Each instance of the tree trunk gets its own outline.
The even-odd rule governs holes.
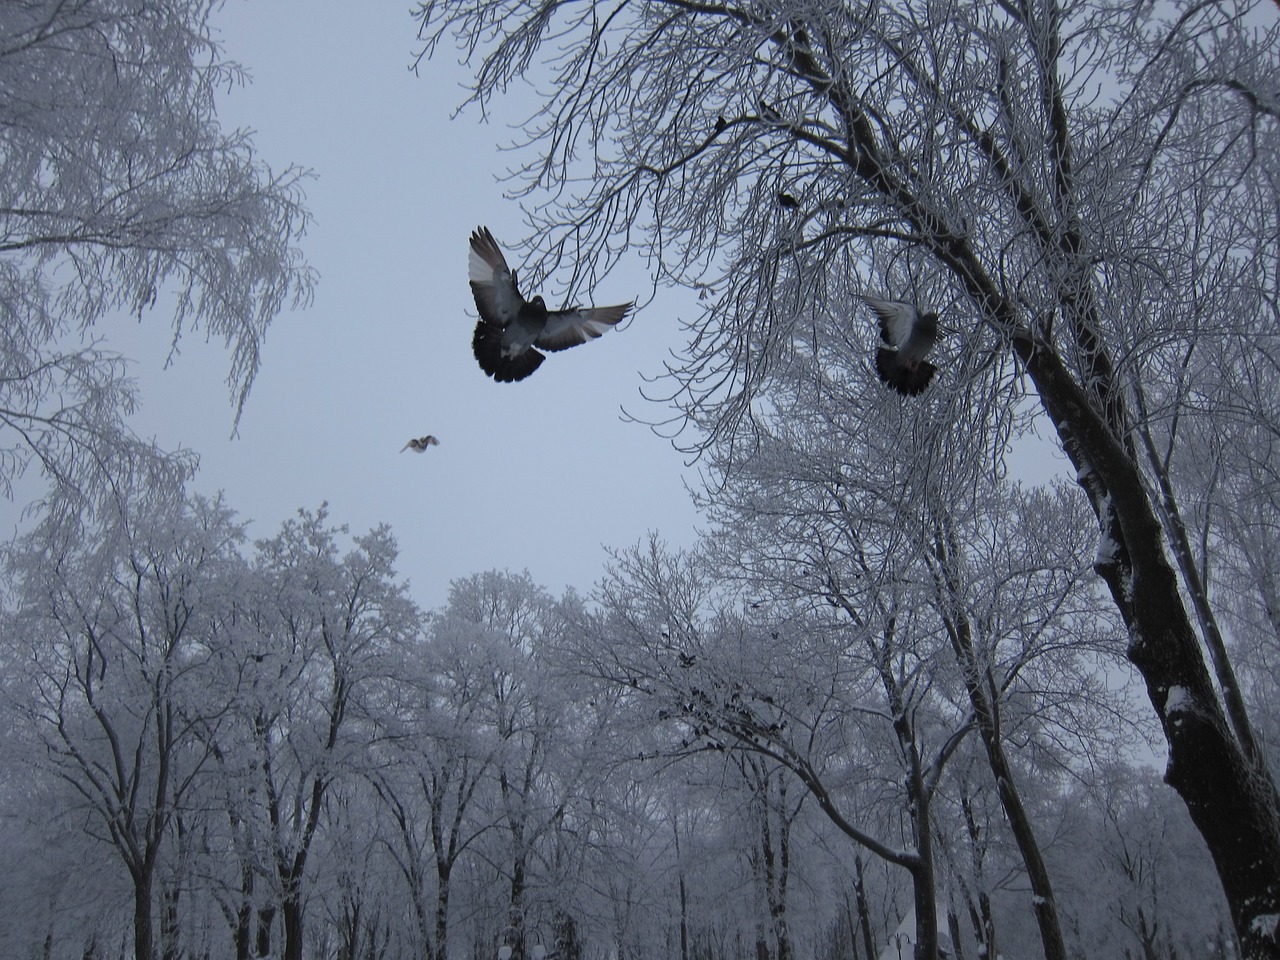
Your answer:
[[[303,941],[304,927],[303,919],[303,906],[296,894],[287,894],[281,904],[281,909],[284,931],[284,945],[282,960],[303,960],[304,956]]]
[[[965,612],[964,589],[956,569],[959,547],[946,515],[935,517],[935,536],[933,550],[946,630],[954,653],[960,665],[966,689],[1001,803],[1026,868],[1031,887],[1033,907],[1046,960],[1068,960],[1050,878],[1031,821],[1015,785],[1013,773],[1003,749],[996,688],[986,665],[979,663],[974,646],[971,623]]]
[[[868,903],[866,898],[863,863],[860,853],[855,853],[855,880],[854,887],[860,927],[863,939],[863,943],[868,960],[875,960],[878,954],[875,948],[875,940],[871,925],[871,917]]]
[[[252,904],[246,899],[237,907],[233,932],[233,937],[235,952],[235,960],[251,960],[252,954],[252,923],[253,911]]]
[[[672,816],[671,820],[674,840],[674,849],[676,858],[680,915],[679,924],[680,950],[680,960],[690,960],[689,953],[688,904],[687,888],[684,867],[681,857],[679,825],[679,820],[677,816]]]
[[[179,927],[178,906],[180,898],[180,888],[175,884],[171,886],[162,885],[161,899],[163,904],[161,918],[161,952],[162,960],[180,960],[182,954],[179,941]]]
[[[938,933],[937,900],[932,854],[929,797],[924,790],[920,788],[918,797],[914,797],[914,825],[919,863],[917,867],[911,871],[916,915],[916,942],[914,956],[915,960],[938,960]],[[916,769],[912,774],[912,781],[919,780],[922,788],[923,780]],[[913,785],[913,793],[917,792]]]
[[[153,960],[153,934],[151,882],[150,876],[134,878],[134,915],[133,919],[134,935],[134,960]]]
[[[434,914],[434,943],[429,945],[430,960],[446,960],[447,952],[448,921],[450,894],[451,863],[437,861],[437,878],[438,882],[436,902]]]
[[[962,947],[961,930],[958,916],[954,909],[949,908],[947,913],[948,929],[952,943],[952,955],[955,960],[965,960],[964,953]]]
[[[1108,550],[1100,550],[1095,568],[1106,584],[1129,632],[1128,657],[1142,676],[1164,732],[1169,754],[1165,779],[1182,797],[1214,860],[1246,960],[1280,960],[1280,834],[1275,785],[1266,774],[1250,764],[1230,728],[1164,550],[1163,533],[1136,464],[1056,356],[1024,337],[1014,339],[1014,348],[1024,362],[1095,511]]]
[[[266,958],[270,956],[272,951],[271,945],[273,924],[276,912],[275,907],[265,907],[258,910],[257,915],[257,925],[255,942],[256,954],[257,958]]]
[[[526,957],[525,946],[525,927],[524,902],[526,865],[523,844],[523,831],[513,831],[517,850],[512,866],[509,901],[508,928],[506,942],[512,949],[512,960],[522,960]]]

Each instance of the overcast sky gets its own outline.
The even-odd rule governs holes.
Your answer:
[[[556,594],[570,585],[587,592],[602,573],[606,546],[626,547],[656,529],[671,546],[692,545],[698,520],[685,486],[698,480],[667,440],[621,417],[622,410],[658,421],[671,411],[642,399],[640,389],[686,341],[679,321],[695,319],[695,297],[663,288],[621,327],[573,350],[551,355],[537,373],[519,384],[497,384],[482,374],[469,349],[476,315],[467,280],[468,235],[478,224],[489,226],[518,272],[521,262],[512,249],[527,236],[522,214],[499,180],[514,158],[501,150],[516,137],[509,124],[527,115],[530,102],[499,98],[485,123],[474,109],[452,119],[470,75],[448,48],[414,74],[415,24],[403,0],[229,0],[214,14],[226,57],[245,66],[253,80],[222,98],[223,126],[251,128],[260,158],[278,172],[293,163],[312,170],[306,201],[315,221],[302,246],[320,277],[313,306],[278,316],[267,337],[262,365],[235,438],[224,350],[190,334],[169,366],[170,320],[161,310],[100,325],[93,332],[132,360],[144,401],[133,428],[168,448],[186,446],[201,455],[197,492],[223,491],[257,538],[268,536],[299,509],[329,503],[331,520],[359,533],[386,521],[400,542],[399,569],[424,607],[443,604],[450,580],[492,568],[524,569]],[[647,299],[652,290],[639,254],[591,293],[596,305]],[[1030,457],[1033,481],[1062,470],[1062,456],[1041,448]],[[409,438],[430,433],[441,442],[421,455],[400,451]],[[0,503],[0,529],[14,530],[21,503]],[[542,292],[557,307],[566,292],[552,281]]]
[[[468,235],[484,223],[508,249],[527,235],[520,211],[497,180],[509,159],[498,148],[513,139],[501,116],[485,124],[475,111],[451,120],[467,75],[450,50],[415,74],[408,69],[416,46],[414,24],[403,1],[354,4],[346,0],[230,0],[216,15],[227,57],[247,67],[253,82],[224,98],[223,125],[251,127],[260,157],[277,171],[294,162],[315,172],[306,192],[315,223],[302,244],[320,279],[313,307],[279,316],[268,335],[262,366],[235,439],[229,439],[234,415],[224,383],[229,360],[220,347],[190,336],[167,370],[167,318],[158,312],[106,328],[112,346],[134,359],[144,405],[133,426],[168,448],[183,444],[202,455],[197,491],[223,490],[257,537],[269,535],[299,508],[330,504],[331,518],[360,533],[384,520],[401,545],[400,573],[412,581],[414,599],[431,608],[444,603],[449,580],[491,568],[524,569],[556,594],[568,584],[587,591],[602,572],[604,545],[627,546],[655,528],[673,545],[692,544],[696,517],[682,482],[693,475],[667,441],[620,417],[621,407],[657,418],[663,411],[641,400],[642,373],[657,373],[669,350],[683,345],[678,321],[691,299],[663,291],[624,327],[580,348],[551,356],[535,375],[519,384],[496,384],[481,373],[469,350],[475,314],[467,280]],[[642,298],[650,292],[638,255],[632,279],[618,271],[593,296],[601,305]],[[436,434],[441,444],[420,455],[399,451],[410,436]],[[552,287],[547,301],[558,306],[564,290]]]

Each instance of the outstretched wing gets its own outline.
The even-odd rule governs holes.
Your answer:
[[[881,338],[886,344],[899,349],[909,338],[918,319],[918,313],[915,307],[908,303],[880,299],[864,295],[861,299],[868,304],[878,317]]]
[[[536,346],[549,351],[563,350],[599,337],[606,331],[626,317],[633,303],[603,307],[574,308],[566,310],[548,312],[546,326],[535,341]]]
[[[480,317],[484,320],[501,328],[507,327],[518,314],[524,301],[517,288],[515,275],[508,266],[502,253],[488,228],[482,226],[473,231],[470,240],[469,271],[470,284]]]

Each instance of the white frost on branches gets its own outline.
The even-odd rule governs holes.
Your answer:
[[[173,351],[186,331],[222,340],[231,357],[227,381],[237,420],[260,363],[259,350],[269,322],[287,304],[308,301],[315,277],[295,246],[309,219],[301,204],[304,171],[292,167],[277,175],[256,159],[247,131],[222,131],[215,115],[215,92],[241,81],[238,68],[222,59],[209,27],[212,0],[159,0],[145,4],[113,0],[9,0],[0,9],[0,492],[10,494],[12,482],[34,460],[51,483],[77,500],[92,499],[130,459],[166,457],[132,437],[122,422],[138,400],[121,358],[102,349],[91,328],[113,311],[141,314],[162,304],[170,316]],[[179,476],[190,469],[191,457],[167,458]]]

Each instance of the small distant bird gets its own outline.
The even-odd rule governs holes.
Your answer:
[[[420,438],[413,438],[402,448],[400,452],[410,449],[419,453],[424,452],[428,447],[438,445],[439,441],[434,435],[428,435]]]
[[[482,370],[497,382],[515,382],[530,376],[546,358],[536,347],[551,351],[563,350],[596,338],[627,315],[633,303],[604,307],[574,307],[549,312],[541,295],[526,301],[518,290],[516,275],[508,266],[490,231],[480,226],[470,237],[469,278],[480,317],[473,336],[473,352]]]
[[[888,346],[878,348],[876,356],[876,370],[881,380],[904,396],[919,395],[928,385],[938,368],[924,359],[939,337],[938,316],[933,312],[921,313],[913,304],[864,296],[860,298],[869,305],[878,317],[881,339]]]

